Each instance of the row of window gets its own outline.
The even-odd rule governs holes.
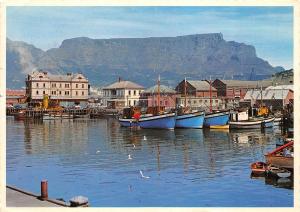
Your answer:
[[[218,100],[212,100],[212,104],[213,102],[217,103],[220,101]],[[197,100],[193,100],[193,103],[193,104],[197,104]],[[210,101],[206,99],[205,101],[204,99],[205,104],[206,103],[210,102]],[[198,103],[203,103],[203,101],[203,100],[198,100]],[[191,100],[188,100],[187,103],[191,104],[192,102]],[[181,103],[184,104],[185,102],[185,100],[182,100]]]
[[[56,88],[57,86],[57,84],[56,83],[52,83],[51,86],[52,88]],[[65,88],[70,88],[70,84],[67,83],[65,84],[64,85]],[[46,88],[46,83],[43,83],[42,86],[44,88]],[[58,84],[59,88],[62,88],[62,84],[60,83]],[[36,87],[39,88],[40,84],[38,83],[36,83]],[[83,84],[81,84],[81,88],[85,88],[85,85]],[[77,87],[75,88],[79,88],[79,84],[74,85]]]
[[[62,95],[64,93],[65,96],[69,96],[70,95],[70,91],[64,91],[66,92],[58,91],[51,91],[51,95]],[[42,94],[46,94],[46,93],[44,90],[41,94],[37,89],[36,94],[37,95]],[[77,95],[78,97],[79,93],[77,90],[75,93],[76,97]],[[85,93],[83,90],[81,93],[82,97],[83,95],[84,97]]]
[[[133,95],[136,96],[138,92],[138,95],[140,95],[141,91],[139,90],[140,91],[134,90],[133,91]],[[128,95],[131,95],[131,90],[129,90],[128,93]]]

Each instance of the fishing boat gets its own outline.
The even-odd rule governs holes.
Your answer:
[[[229,128],[228,122],[229,120],[229,111],[225,112],[213,112],[206,114],[205,113],[204,122],[203,126],[210,128],[216,128],[220,129],[225,128]]]
[[[212,106],[212,83],[211,78],[209,82],[210,86],[210,102],[209,113],[205,114],[203,127],[204,126],[205,127],[216,129],[228,129],[229,127],[228,123],[229,119],[229,111],[221,112],[223,111],[214,111],[213,113]]]
[[[292,170],[294,166],[294,158],[293,149],[294,141],[290,141],[290,142],[282,146],[277,148],[273,151],[265,155],[266,162],[267,164],[271,164],[282,168],[290,169]]]
[[[256,162],[251,164],[251,169],[253,174],[259,174],[257,175],[265,174],[265,173],[267,170],[267,164],[263,162]]]
[[[25,120],[26,119],[26,115],[25,110],[20,110],[20,111],[14,114],[14,119],[17,120]]]
[[[269,165],[267,168],[267,174],[275,177],[283,178],[287,178],[291,176],[291,172],[286,169],[278,167],[273,165]]]
[[[274,123],[274,117],[269,117],[271,118],[264,118],[252,119],[240,121],[229,121],[229,125],[231,129],[253,129],[268,128],[273,127]]]
[[[185,100],[184,103],[184,108],[178,108],[177,111],[175,127],[178,128],[201,128],[203,127],[204,119],[204,112],[198,111],[192,111],[188,110],[187,106],[186,93],[187,84],[186,86],[186,80],[185,78],[184,93]]]
[[[119,122],[121,126],[128,127],[139,127],[143,128],[160,129],[174,129],[176,120],[175,119],[175,114],[174,112],[168,113],[164,112],[164,108],[160,106],[160,75],[158,78],[158,92],[157,99],[158,105],[154,107],[148,107],[147,112],[147,113],[142,115],[140,111],[137,107],[135,108],[128,108],[123,110],[123,116],[125,117],[119,118]]]
[[[194,112],[178,115],[177,113],[175,127],[178,128],[202,128],[203,126],[204,120],[204,116],[205,116],[204,112],[196,111],[198,112]]]
[[[134,118],[135,117],[129,118],[119,118],[119,122],[121,126],[126,127],[139,127],[143,128],[162,129],[174,129],[175,125],[175,113],[166,113],[168,114],[152,115],[148,115],[142,116],[138,119]]]

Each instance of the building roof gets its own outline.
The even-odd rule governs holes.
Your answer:
[[[41,74],[45,77],[52,81],[70,81],[76,79],[78,78],[76,77],[80,77],[85,81],[87,81],[87,78],[80,73],[74,73],[76,74],[71,73],[65,74],[53,74],[43,71],[34,71],[33,73],[29,74],[32,78],[36,78],[37,76]]]
[[[253,87],[261,87],[261,86],[265,87],[270,86],[272,85],[272,81],[270,80],[254,81],[235,80],[219,80],[221,81],[228,86],[237,87],[248,87],[246,86]]]
[[[129,81],[120,81],[116,82],[108,86],[103,88],[104,89],[131,89],[144,89],[144,87],[133,82]]]
[[[267,90],[271,89],[274,90],[290,90],[294,91],[294,86],[292,85],[281,85],[277,86],[270,86],[265,89]]]
[[[175,94],[176,92],[176,91],[164,85],[160,85],[160,93],[169,94]],[[149,88],[142,92],[143,93],[158,93],[158,85],[154,85],[156,86],[153,86]]]
[[[192,85],[192,86],[196,88],[196,90],[210,90],[210,84],[206,81],[201,80],[203,81],[198,80],[200,81],[194,80],[188,80],[186,81]],[[216,90],[215,88],[211,86],[211,90],[213,91],[217,91]]]
[[[269,89],[267,90],[263,90],[262,92],[259,90],[251,90],[247,91],[247,92],[244,98],[246,100],[260,100],[261,98],[261,92],[262,94],[262,99],[265,100],[277,99],[281,100],[286,98],[289,92],[289,90],[285,89],[284,90],[274,89]]]

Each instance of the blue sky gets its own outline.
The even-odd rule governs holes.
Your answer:
[[[248,44],[255,46],[258,56],[270,62],[271,65],[276,66],[280,65],[287,69],[292,68],[293,62],[293,7],[7,7],[7,37],[13,40],[19,40],[24,41],[44,50],[59,47],[62,41],[65,39],[76,37],[105,38],[153,37],[222,32],[224,39],[228,41],[232,40]]]

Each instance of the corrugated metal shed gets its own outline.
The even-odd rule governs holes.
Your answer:
[[[285,90],[290,90],[294,91],[294,86],[292,85],[281,85],[277,86],[270,86],[265,89],[267,90],[271,90],[269,89],[276,90],[282,90],[287,89]]]
[[[262,93],[262,99],[264,100],[281,99],[279,100],[286,99],[286,98],[289,92],[290,91],[285,89],[283,90],[275,89],[273,90],[269,89],[267,90],[263,90]],[[261,91],[259,90],[248,90],[244,98],[244,100],[260,100],[261,98]]]

